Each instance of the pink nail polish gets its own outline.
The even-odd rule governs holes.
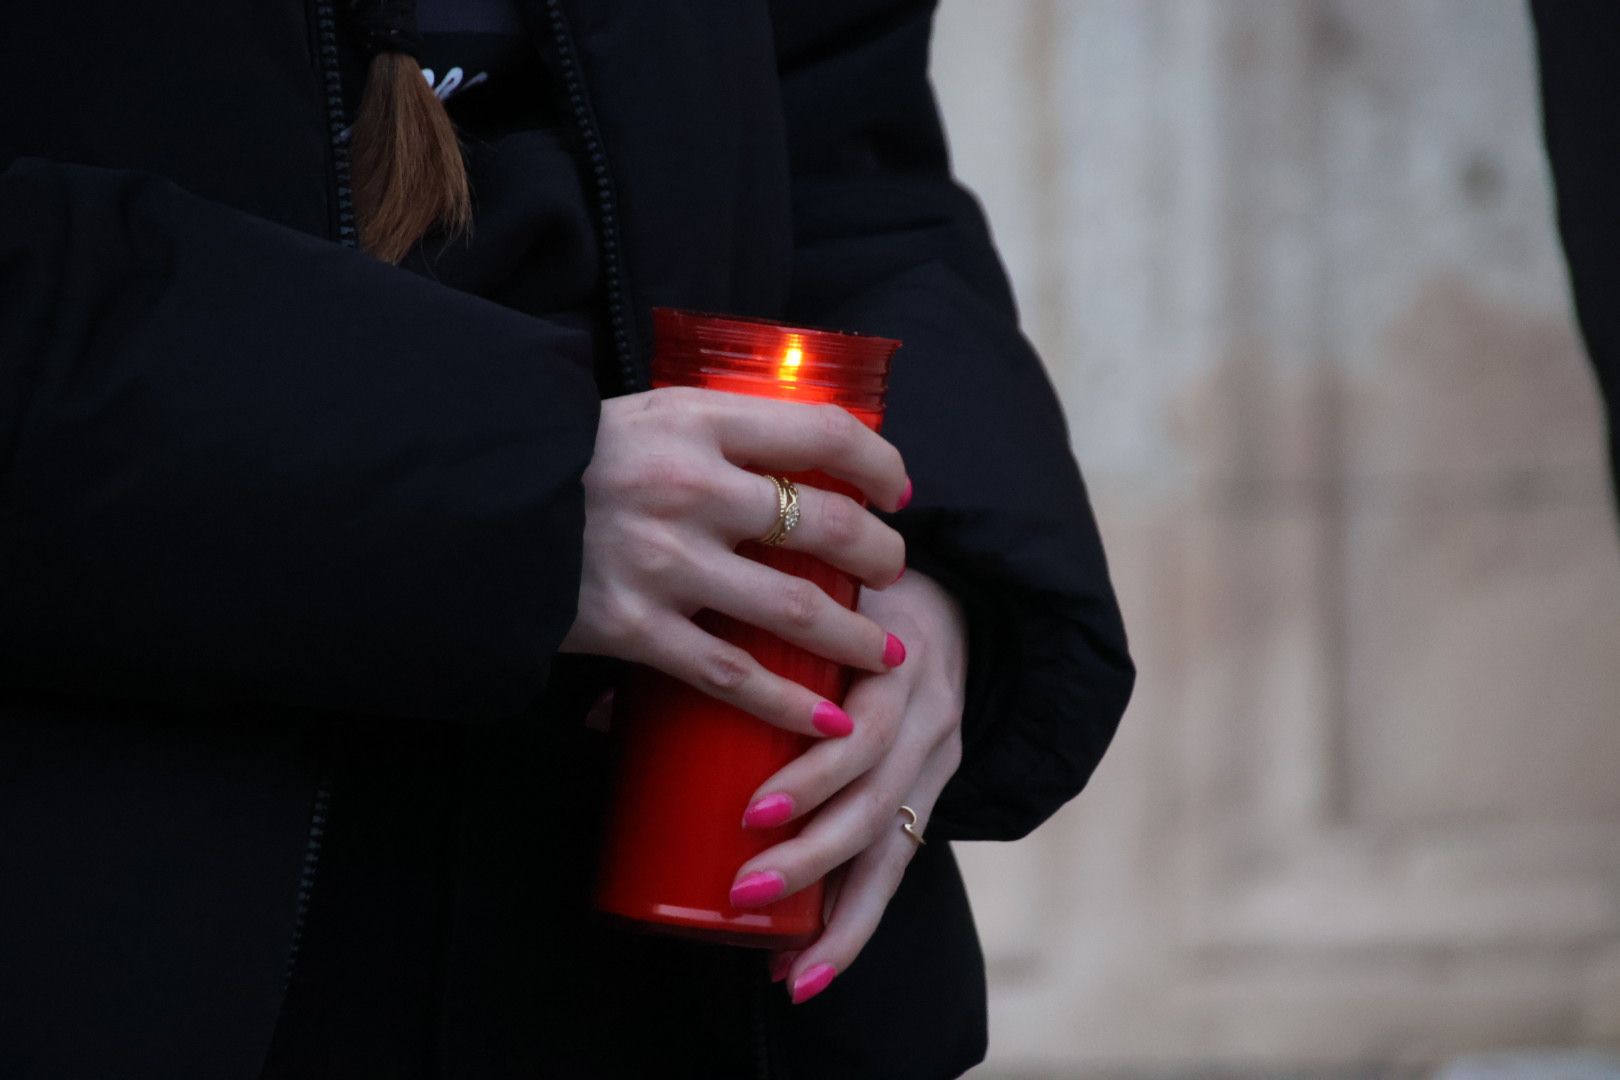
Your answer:
[[[782,874],[772,871],[758,871],[750,874],[733,885],[730,891],[730,902],[735,907],[748,907],[760,905],[776,899],[785,892],[785,879]]]
[[[912,482],[908,476],[905,488],[901,496],[896,510],[902,510],[912,501],[913,489]]]
[[[791,997],[794,1004],[800,1004],[824,990],[837,973],[833,965],[823,962],[812,967],[802,974],[793,984]]]
[[[827,701],[822,701],[814,709],[812,721],[816,729],[825,735],[836,737],[846,736],[853,731],[853,721],[839,706]]]
[[[899,666],[906,659],[906,650],[902,641],[895,634],[887,633],[882,658],[885,665],[891,668]]]
[[[890,584],[891,587],[904,577],[906,570],[907,569],[903,566],[900,571]]]
[[[801,954],[797,951],[790,951],[778,955],[771,960],[769,969],[771,983],[777,983],[783,981],[786,977],[794,961]]]
[[[786,794],[775,793],[761,798],[748,807],[743,818],[743,827],[748,828],[770,828],[781,824],[792,816],[794,805],[792,798]]]

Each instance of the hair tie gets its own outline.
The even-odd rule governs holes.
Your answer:
[[[422,41],[418,26],[415,0],[349,0],[350,19],[359,39],[359,45],[369,58],[382,53],[399,53],[419,59]]]

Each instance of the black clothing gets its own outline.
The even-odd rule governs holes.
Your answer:
[[[1604,0],[1533,0],[1531,5],[1539,54],[1545,141],[1557,198],[1559,232],[1568,264],[1577,317],[1605,402],[1608,416],[1612,477],[1620,484],[1620,320],[1614,300],[1620,293],[1620,203],[1614,195],[1620,178],[1620,133],[1615,130],[1614,117],[1620,113],[1620,8]]]
[[[0,60],[27,97],[0,111],[0,928],[0,1076],[252,1077],[264,1070],[279,1012],[287,1009],[269,1068],[337,1076],[954,1076],[984,1054],[983,964],[948,839],[1016,839],[1082,787],[1112,734],[1133,678],[1097,535],[1051,387],[1018,330],[1006,282],[973,199],[952,182],[925,69],[931,4],[886,0],[692,5],[668,0],[525,0],[520,14],[557,92],[547,139],[470,149],[480,218],[464,255],[429,240],[403,270],[354,252],[342,88],[362,56],[327,0],[91,4],[10,10]],[[756,953],[619,933],[588,918],[588,893],[606,764],[605,738],[579,721],[613,666],[553,656],[577,603],[584,472],[602,394],[642,387],[655,303],[783,318],[902,337],[884,433],[904,452],[917,496],[896,519],[913,566],[942,580],[968,606],[972,639],[964,759],[872,944],[819,998],[792,1008]],[[379,922],[359,957],[343,927]]]
[[[284,1001],[265,1071],[266,1080],[332,1076],[427,1077],[436,1052],[461,841],[458,826],[466,788],[479,786],[481,772],[466,769],[466,729],[444,725],[404,727],[392,721],[334,732],[332,792],[319,859],[319,887],[312,891],[299,950],[298,975]],[[470,184],[476,199],[476,229],[456,242],[431,241],[414,252],[409,267],[450,287],[497,300],[503,305],[588,329],[597,323],[599,255],[574,132],[560,113],[561,87],[529,39],[510,0],[473,5],[430,0],[420,8],[420,59],[429,82],[439,90],[463,140]],[[362,59],[345,64],[345,92],[351,116],[362,89]],[[612,372],[603,370],[597,382],[611,387]]]
[[[462,139],[470,184],[475,198],[476,226],[468,236],[449,242],[437,237],[422,245],[407,259],[407,267],[446,285],[567,326],[597,333],[601,306],[601,266],[582,149],[566,112],[564,90],[548,52],[544,57],[527,36],[511,0],[472,5],[434,0],[422,5],[422,62],[440,91]],[[358,106],[363,65],[356,59],[344,68],[355,75],[345,92],[353,108]],[[604,393],[614,387],[610,363],[597,379]]]
[[[420,62],[428,82],[448,107],[462,136],[487,134],[491,129],[517,130],[535,126],[524,113],[543,108],[561,101],[550,81],[552,76],[524,27],[514,0],[428,0],[419,5],[418,22],[423,40]]]

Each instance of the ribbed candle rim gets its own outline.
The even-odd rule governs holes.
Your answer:
[[[791,339],[802,351],[790,384],[827,391],[848,407],[880,409],[888,383],[891,358],[902,342],[891,338],[786,323],[745,316],[721,315],[684,309],[656,308],[654,312],[656,350],[662,364],[677,366],[688,377],[721,377],[778,389],[784,385],[780,375],[784,347]]]

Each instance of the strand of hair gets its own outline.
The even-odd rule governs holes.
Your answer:
[[[446,110],[425,79],[416,59],[403,53],[379,53],[370,64],[361,105],[351,135],[353,190],[361,248],[388,263],[399,263],[422,238],[436,229],[451,238],[466,232],[472,222],[470,190],[459,142]]]

